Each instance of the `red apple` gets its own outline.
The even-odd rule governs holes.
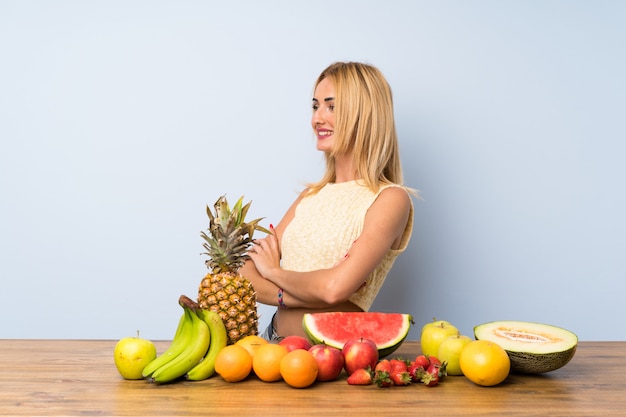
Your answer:
[[[289,352],[298,349],[309,350],[312,346],[308,339],[300,336],[295,335],[287,336],[280,341],[279,344],[285,347]]]
[[[359,369],[365,369],[369,367],[373,370],[378,362],[379,356],[377,346],[373,341],[363,338],[349,341],[344,344],[342,351],[344,358],[344,367],[349,375]]]
[[[318,372],[317,381],[331,381],[336,379],[342,371],[344,366],[344,357],[341,350],[322,343],[312,346],[309,350],[316,360],[318,367]]]

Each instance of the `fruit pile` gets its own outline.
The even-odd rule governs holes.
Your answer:
[[[489,386],[501,383],[509,375],[510,363],[506,351],[495,343],[482,340],[474,341],[468,337],[460,334],[457,328],[447,321],[439,320],[423,325],[420,339],[422,352],[411,361],[402,358],[380,359],[375,354],[375,343],[364,339],[359,342],[362,346],[372,345],[368,348],[359,348],[362,361],[355,366],[350,366],[346,350],[350,348],[348,343],[344,349],[346,359],[347,383],[354,385],[369,385],[374,384],[382,388],[394,386],[406,386],[417,382],[429,387],[436,386],[446,375],[464,375],[478,385]],[[366,357],[370,362],[365,361]]]
[[[423,351],[412,360],[398,357],[386,357],[379,353],[390,349],[363,337],[348,339],[340,349],[299,336],[289,336],[276,343],[271,343],[257,335],[248,335],[231,344],[227,344],[227,332],[223,321],[217,313],[204,309],[187,297],[181,296],[179,302],[184,311],[173,340],[168,349],[157,358],[153,343],[137,338],[124,338],[115,347],[115,361],[121,375],[127,379],[147,379],[159,384],[182,379],[193,381],[203,380],[217,374],[226,382],[233,383],[248,379],[252,375],[264,382],[283,381],[293,388],[305,388],[317,382],[334,381],[343,375],[349,385],[375,385],[381,388],[410,385],[416,383],[430,387],[437,386],[447,375],[463,375],[476,384],[482,386],[493,386],[503,382],[513,368],[509,353],[495,341],[483,339],[473,340],[461,334],[455,326],[445,321],[434,321],[423,326],[420,340]],[[517,322],[516,327],[509,323],[508,332],[515,328],[519,337],[523,323]],[[538,356],[536,363],[544,363],[546,354]],[[503,331],[503,323],[495,327]]]
[[[379,347],[371,340],[362,338],[350,340],[340,349],[321,343],[312,345],[308,339],[298,336],[289,336],[277,343],[271,343],[257,336],[247,336],[234,344],[225,347],[217,356],[215,367],[217,372],[225,382],[240,382],[253,375],[265,382],[283,381],[288,385],[295,388],[303,388],[311,386],[316,382],[336,381],[341,375],[345,375],[348,385],[370,385],[375,384],[380,387],[389,387],[395,385],[407,386],[414,382],[420,382],[427,386],[435,386],[445,374],[445,365],[434,357],[418,356],[413,362],[398,358],[388,359],[379,359]]]
[[[467,336],[461,334],[455,325],[443,320],[435,320],[423,326],[420,340],[422,351],[426,356],[435,356],[446,363],[446,369],[447,375],[464,375],[470,380],[478,385],[485,386],[491,386],[496,385],[504,381],[510,372],[510,361],[506,351],[498,344],[486,341],[474,340]]]
[[[502,321],[483,324],[474,329],[475,341],[461,334],[455,326],[442,320],[423,325],[420,341],[423,352],[410,361],[402,358],[386,359],[404,342],[413,323],[410,314],[371,312],[333,312],[304,314],[302,326],[308,339],[298,336],[288,336],[277,344],[270,343],[258,336],[256,302],[256,294],[249,280],[239,274],[238,270],[248,258],[247,253],[254,231],[270,232],[258,224],[261,219],[244,221],[251,203],[243,204],[243,197],[231,208],[223,195],[215,203],[213,212],[207,207],[209,222],[208,233],[201,233],[208,258],[206,264],[210,271],[201,281],[196,302],[183,295],[178,300],[184,310],[170,346],[158,357],[153,343],[138,337],[121,339],[114,348],[114,361],[121,375],[127,379],[145,379],[162,384],[181,379],[200,382],[218,373],[226,382],[239,382],[254,374],[262,381],[271,382],[282,380],[292,387],[303,388],[319,382],[336,380],[345,369],[347,382],[352,385],[403,386],[418,382],[428,386],[436,386],[445,375],[464,375],[478,385],[489,386],[501,383],[511,371],[530,373],[548,372],[563,366],[573,357],[577,344],[577,336],[564,329],[535,323]]]
[[[417,356],[414,360],[410,361],[402,358],[383,359],[377,360],[375,367],[359,368],[347,377],[347,383],[351,385],[370,385],[374,384],[381,388],[386,388],[394,386],[407,386],[413,383],[421,383],[426,386],[432,387],[438,384],[443,377],[447,375],[445,362],[443,363],[436,357],[429,357],[423,354]]]

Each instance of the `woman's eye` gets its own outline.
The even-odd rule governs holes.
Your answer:
[[[335,106],[333,103],[332,105],[330,105],[328,106],[329,110],[329,111],[334,112]]]
[[[318,109],[320,107],[316,104],[314,104],[313,103],[312,108],[314,111]]]

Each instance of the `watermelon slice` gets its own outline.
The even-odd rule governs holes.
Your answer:
[[[313,344],[323,343],[341,349],[347,341],[358,339],[362,337],[372,340],[378,347],[380,357],[388,356],[398,348],[406,338],[413,322],[410,314],[373,312],[326,312],[322,313],[308,313],[303,315],[303,329]]]

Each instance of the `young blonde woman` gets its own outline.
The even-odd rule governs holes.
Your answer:
[[[260,303],[277,306],[276,314],[262,336],[272,341],[290,335],[303,335],[302,318],[304,313],[327,311],[367,311],[371,306],[396,258],[407,246],[412,232],[413,218],[412,191],[403,184],[390,87],[379,70],[371,65],[352,62],[339,62],[331,65],[322,72],[316,81],[313,99],[312,127],[316,137],[316,148],[325,154],[326,172],[320,181],[307,187],[298,197],[275,228],[271,226],[272,234],[256,241],[249,254],[251,259],[242,267],[242,273],[252,281]]]

